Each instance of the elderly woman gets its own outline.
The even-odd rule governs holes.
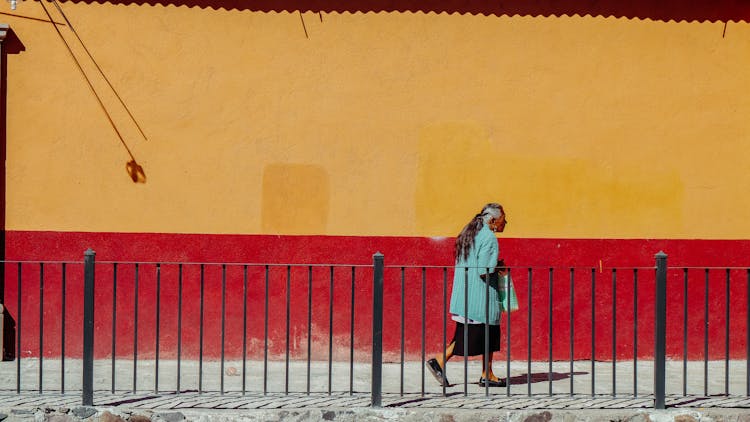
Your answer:
[[[426,363],[428,368],[441,385],[449,385],[443,369],[446,363],[453,355],[466,356],[485,355],[485,343],[489,345],[489,354],[483,358],[483,369],[479,382],[480,386],[505,386],[505,381],[499,380],[492,370],[492,362],[493,352],[500,350],[500,299],[495,275],[500,273],[501,269],[496,267],[498,263],[498,242],[494,233],[503,231],[507,222],[502,205],[495,203],[486,204],[463,229],[456,239],[455,258],[455,270],[450,305],[450,312],[456,324],[456,328],[453,339],[445,351],[445,363],[440,353]],[[466,332],[467,342],[463,341]],[[486,281],[490,283],[489,290]]]

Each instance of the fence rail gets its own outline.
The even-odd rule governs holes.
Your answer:
[[[94,250],[86,250],[83,262],[5,262],[4,318],[15,321],[5,333],[3,349],[15,355],[14,375],[3,361],[0,376],[19,393],[35,388],[39,392],[81,388],[83,405],[93,405],[95,390],[128,391],[179,392],[187,390],[229,392],[300,392],[331,395],[334,391],[370,392],[372,406],[381,407],[383,393],[449,394],[448,388],[461,386],[463,395],[572,395],[654,397],[654,408],[664,408],[667,394],[700,395],[717,394],[709,375],[724,370],[722,395],[750,393],[750,268],[668,268],[666,254],[656,254],[654,268],[513,267],[509,270],[519,296],[520,310],[501,314],[500,328],[504,369],[505,389],[474,388],[469,376],[479,369],[481,360],[461,358],[444,365],[446,375],[461,382],[437,387],[426,368],[428,357],[442,355],[452,335],[448,305],[453,267],[386,265],[383,254],[374,254],[372,265],[295,265],[289,264],[96,262]],[[744,391],[740,393],[729,365],[744,366]],[[701,359],[702,392],[687,382]]]

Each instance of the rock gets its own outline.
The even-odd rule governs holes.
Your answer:
[[[552,415],[549,411],[545,411],[538,414],[534,414],[527,416],[524,420],[524,422],[548,422],[552,419]]]
[[[157,417],[162,420],[168,422],[178,422],[183,421],[186,419],[184,415],[182,413],[178,412],[171,412],[167,413],[161,413],[157,414]]]
[[[61,414],[56,414],[54,415],[50,415],[46,416],[45,421],[48,422],[75,422],[75,419],[71,416],[66,414],[60,415]]]
[[[647,414],[643,413],[640,413],[630,416],[625,419],[625,422],[649,422],[650,420]]]
[[[108,411],[105,411],[100,415],[99,420],[101,422],[126,422],[124,421],[126,420],[119,416],[113,414]]]
[[[455,422],[455,418],[450,414],[441,414],[440,417],[440,422]]]
[[[96,413],[96,409],[92,407],[78,407],[74,409],[73,410],[73,415],[81,419],[85,419],[95,414]]]
[[[684,415],[676,415],[674,419],[674,422],[699,422],[696,418],[691,415],[687,415],[683,414]]]

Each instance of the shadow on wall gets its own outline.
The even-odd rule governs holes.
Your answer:
[[[141,0],[64,0],[72,2],[151,5],[159,4],[207,8],[248,10],[264,12],[299,11],[328,12],[425,12],[493,15],[550,16],[577,15],[606,16],[659,20],[664,21],[674,20],[701,21],[750,21],[750,2],[743,0],[701,0],[689,2],[682,0],[667,0],[656,2],[652,0],[635,0],[627,2],[616,0],[570,0],[566,1],[532,0],[491,1],[483,0],[358,0],[313,0],[301,1],[279,0]]]
[[[5,244],[6,244],[5,233],[6,187],[6,175],[5,168],[7,140],[6,136],[7,118],[6,108],[7,100],[7,59],[9,54],[18,54],[25,51],[25,46],[10,28],[6,26],[0,26],[0,129],[0,162],[2,162],[2,171],[0,175],[0,260],[4,261],[6,257]],[[15,322],[10,314],[5,311],[3,304],[5,300],[4,294],[5,290],[5,265],[0,265],[0,360],[13,360],[15,356]]]
[[[9,313],[5,310],[3,305],[0,303],[0,360],[5,361],[11,361],[15,359],[15,346],[16,342],[15,331],[15,321]]]

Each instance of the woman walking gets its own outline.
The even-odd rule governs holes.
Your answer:
[[[444,354],[439,354],[427,362],[428,368],[441,385],[449,385],[444,369],[447,361],[453,356],[471,356],[484,355],[482,372],[479,382],[480,386],[506,386],[505,381],[499,379],[492,371],[493,352],[500,350],[500,298],[498,290],[497,274],[502,274],[505,270],[498,267],[498,242],[494,233],[503,232],[507,222],[503,207],[496,203],[489,203],[482,208],[481,212],[474,216],[457,237],[455,247],[455,270],[450,305],[451,318],[457,323],[453,339],[446,349]],[[484,353],[488,345],[489,353]]]

